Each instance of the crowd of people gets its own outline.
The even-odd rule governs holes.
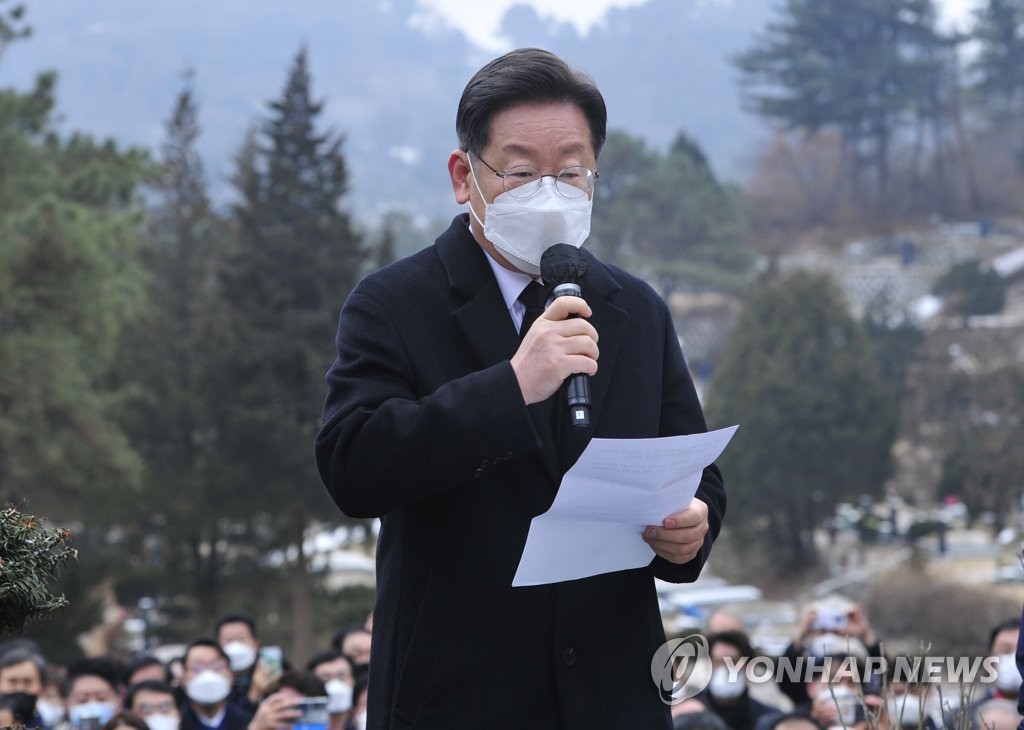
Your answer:
[[[1021,620],[1009,619],[992,628],[980,674],[972,685],[945,686],[924,671],[909,677],[899,669],[911,666],[885,654],[883,643],[873,629],[862,606],[834,597],[806,605],[793,637],[780,658],[764,664],[769,674],[753,672],[757,657],[765,656],[754,647],[739,617],[725,610],[713,612],[707,619],[706,632],[711,674],[702,690],[691,697],[684,683],[676,689],[680,699],[672,707],[674,730],[942,730],[1016,730],[1024,720],[1017,710],[1022,680],[1016,659]]]
[[[231,613],[217,621],[210,636],[193,639],[179,655],[163,660],[149,653],[126,660],[110,656],[86,658],[63,667],[49,663],[34,642],[17,638],[0,645],[0,727],[42,728],[46,730],[274,730],[279,727],[306,730],[363,730],[366,726],[366,690],[373,621],[337,632],[331,645],[300,667],[292,665],[276,646],[261,646],[254,618],[244,613]]]
[[[18,638],[0,646],[0,727],[17,726],[64,730],[362,730],[366,727],[367,683],[373,620],[338,632],[329,647],[298,668],[280,656],[279,647],[261,646],[253,617],[233,612],[217,621],[210,636],[192,640],[180,655],[164,661],[148,653],[126,661],[108,657],[89,657],[62,668],[48,663],[35,644]],[[1012,618],[992,628],[985,651],[996,676],[975,686],[973,694],[941,693],[936,684],[901,677],[889,660],[883,673],[872,672],[872,659],[884,658],[884,647],[860,605],[833,598],[807,605],[791,641],[773,668],[772,681],[752,681],[746,668],[763,655],[752,642],[740,618],[722,609],[708,615],[705,631],[710,667],[694,697],[680,684],[671,710],[675,730],[1015,730],[1022,722],[1017,708],[1022,679],[1015,660],[1021,623]],[[815,662],[828,667],[819,672],[785,674],[780,668],[809,666]]]

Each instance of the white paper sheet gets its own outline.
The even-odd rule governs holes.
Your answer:
[[[551,509],[533,519],[523,553],[512,586],[528,586],[576,579],[619,570],[641,567],[650,563],[655,553],[641,537],[646,525],[660,525],[666,517],[687,507],[695,494],[704,468],[714,462],[724,450],[738,427],[733,426],[706,433],[651,439],[592,439],[575,465],[565,474]]]

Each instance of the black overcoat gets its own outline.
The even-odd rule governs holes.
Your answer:
[[[337,359],[327,373],[328,395],[316,447],[317,465],[330,494],[347,516],[381,518],[369,688],[369,728],[510,728],[665,728],[670,723],[649,670],[654,652],[665,641],[653,576],[676,582],[694,581],[705,563],[725,512],[725,493],[717,467],[706,468],[697,495],[708,504],[711,530],[698,557],[681,566],[654,557],[650,566],[551,585],[512,588],[512,582],[532,518],[548,510],[563,473],[578,457],[590,437],[566,432],[544,415],[543,405],[525,407],[510,361],[520,342],[494,276],[463,215],[431,247],[364,278],[342,308],[337,337]],[[589,255],[589,270],[581,286],[599,336],[598,372],[591,380],[593,436],[627,438],[655,437],[706,431],[705,421],[664,301],[644,282]]]

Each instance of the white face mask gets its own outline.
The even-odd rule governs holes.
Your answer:
[[[232,641],[222,647],[224,651],[229,657],[230,667],[233,672],[238,672],[243,671],[251,667],[255,662],[257,655],[256,651],[253,647],[246,643],[241,641]]]
[[[921,698],[913,694],[895,695],[887,701],[886,712],[891,727],[918,728],[921,723]]]
[[[837,725],[843,725],[847,727],[853,726],[857,720],[857,710],[861,703],[861,699],[854,690],[845,685],[825,685],[819,689],[815,697],[818,701],[823,700],[835,705],[837,712]]]
[[[1015,695],[1019,692],[1022,682],[1022,677],[1017,667],[1014,654],[1004,654],[998,656],[998,661],[996,669],[997,673],[995,684],[998,689],[1003,693]]]
[[[65,708],[63,704],[55,703],[40,699],[36,705],[36,710],[39,715],[43,725],[48,728],[52,727],[60,722],[64,716]]]
[[[746,689],[746,681],[742,671],[737,670],[735,678],[730,679],[729,670],[726,666],[721,666],[713,669],[708,687],[709,691],[714,698],[726,700],[740,697]]]
[[[566,243],[579,249],[589,235],[591,222],[592,202],[588,196],[572,199],[566,198],[556,191],[554,177],[543,177],[540,182],[540,189],[527,199],[516,199],[506,192],[499,194],[490,205],[485,203],[485,220],[481,221],[470,205],[470,212],[483,229],[484,237],[491,242],[506,260],[521,271],[532,276],[539,276],[541,255],[551,246],[558,243]],[[471,165],[471,175],[482,199],[483,194]]]
[[[352,708],[353,694],[353,687],[340,679],[331,679],[324,685],[328,696],[328,702],[327,709],[330,714],[339,714],[345,712]]]
[[[144,718],[150,730],[179,730],[180,718],[174,714],[152,714]]]
[[[115,711],[115,704],[111,702],[88,702],[71,707],[69,711],[70,722],[74,726],[82,724],[85,720],[92,719],[96,719],[100,725],[105,724],[113,715]]]
[[[215,705],[227,698],[230,692],[231,686],[230,681],[221,674],[207,668],[197,674],[186,687],[186,695],[192,700],[202,705]]]

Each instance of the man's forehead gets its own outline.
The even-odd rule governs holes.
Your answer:
[[[87,674],[78,677],[73,681],[72,688],[72,693],[106,691],[113,692],[114,688],[106,679],[98,675]]]
[[[199,645],[191,648],[186,658],[186,662],[197,661],[209,661],[222,658],[221,653],[212,647],[204,645]]]
[[[19,662],[0,668],[0,676],[11,674],[23,675],[30,672],[38,676],[42,676],[38,666],[30,660],[26,660]]]
[[[174,702],[174,694],[155,690],[146,689],[144,690],[138,690],[134,698],[134,704],[150,704],[157,703],[169,700]]]
[[[242,621],[234,621],[223,624],[218,631],[220,636],[228,635],[234,637],[240,636],[251,637],[253,636],[252,632],[248,625]]]

